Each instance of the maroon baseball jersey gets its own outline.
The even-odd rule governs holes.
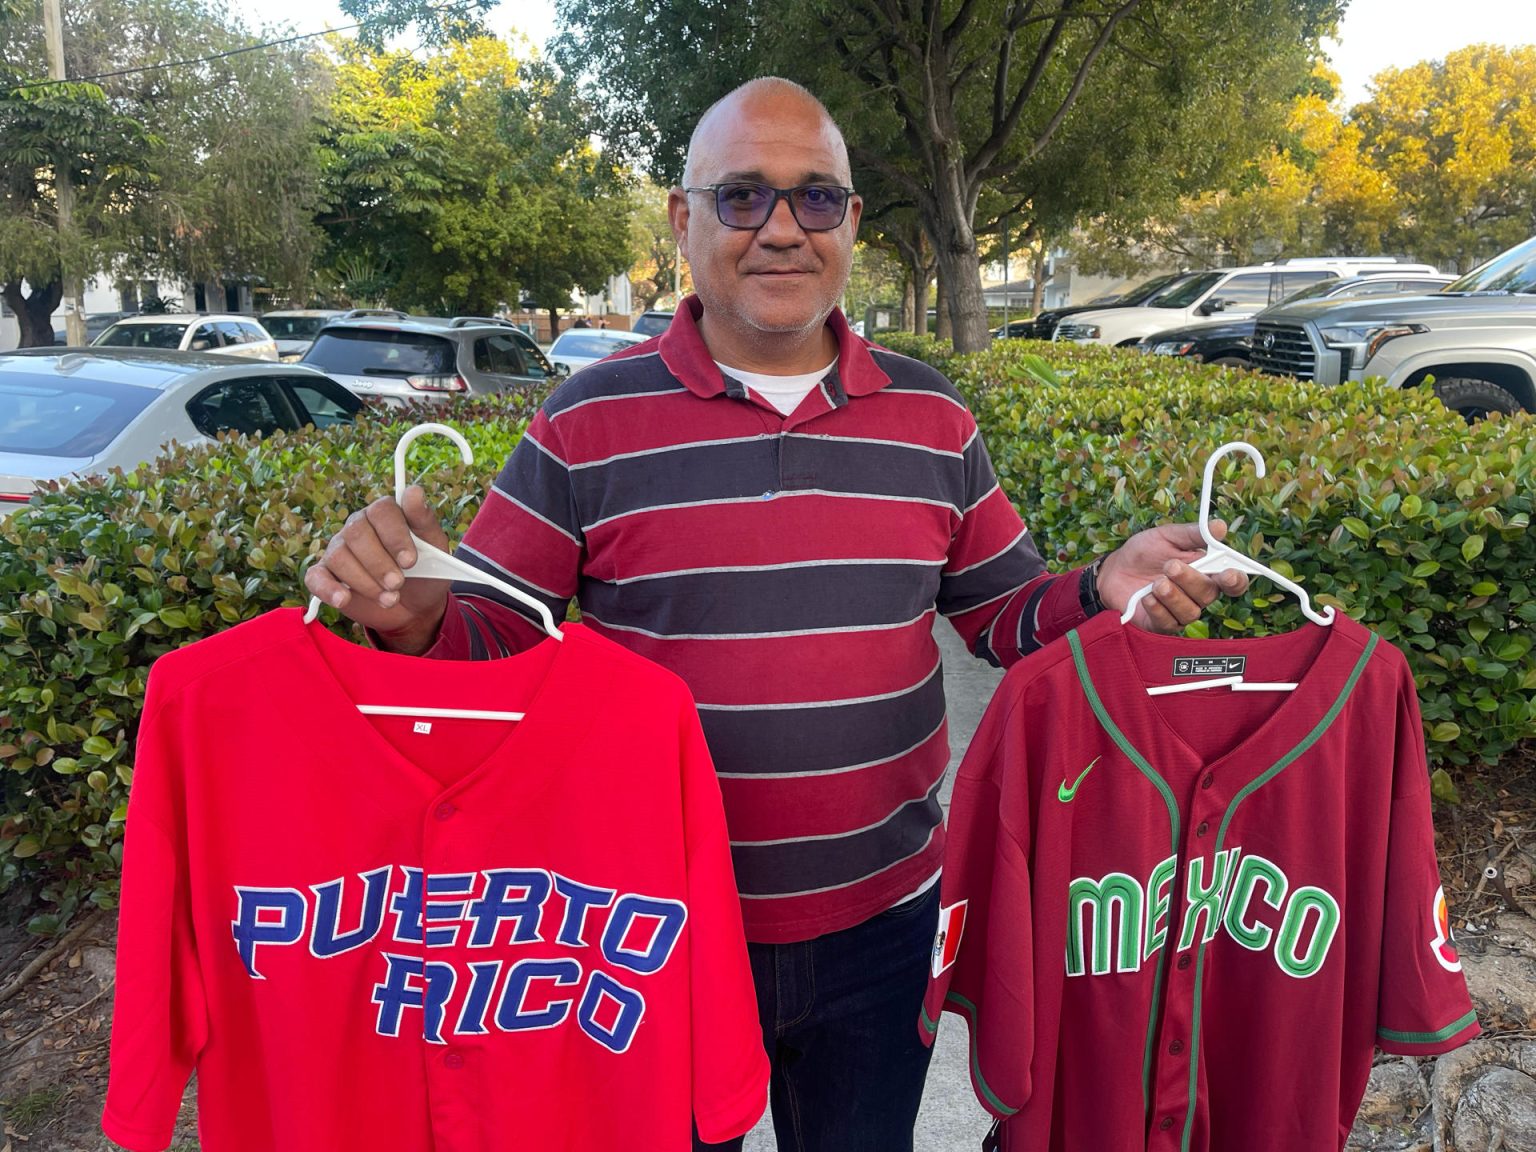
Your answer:
[[[1414,683],[1402,653],[1341,613],[1334,625],[1252,640],[1195,641],[1124,627],[1107,611],[1009,672],[989,708],[955,784],[943,878],[941,926],[919,1031],[931,1041],[942,1008],[970,1021],[973,1085],[984,1106],[1000,1119],[1004,1149],[1110,1152],[1309,1152],[1342,1148],[1363,1095],[1375,1047],[1416,1056],[1447,1051],[1479,1031],[1450,935],[1433,842],[1428,775]],[[1296,682],[1292,692],[1240,692],[1219,688],[1153,697],[1147,687],[1234,673],[1251,682]]]
[[[704,1138],[718,1142],[747,1132],[766,1107],[767,1072],[719,792],[692,700],[677,677],[576,625],[520,655],[493,661],[426,660],[360,648],[287,610],[277,611],[161,658],[151,673],[128,814],[106,1134],[136,1152],[166,1147],[190,1072],[196,1071],[203,1152],[600,1152],[686,1152],[693,1119]],[[525,711],[522,721],[362,715],[358,704]]]

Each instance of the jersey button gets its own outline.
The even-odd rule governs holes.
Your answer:
[[[1179,1040],[1174,1040],[1169,1046],[1169,1052],[1174,1055],[1180,1055],[1184,1049],[1184,1044]]]
[[[450,1069],[457,1069],[462,1068],[464,1061],[463,1055],[458,1052],[449,1052],[444,1057],[444,1066]]]
[[[1208,789],[1212,787],[1214,783],[1214,773],[1207,773],[1204,777],[1201,782],[1202,789]]]
[[[456,806],[449,802],[444,802],[437,806],[434,813],[436,819],[440,821],[444,821],[452,817],[457,811]]]
[[[1187,969],[1191,963],[1191,957],[1187,954],[1180,957],[1176,966],[1181,970]]]
[[[1165,1116],[1159,1123],[1159,1128],[1165,1131],[1172,1127],[1174,1123],[1174,1118]]]
[[[1198,826],[1196,830],[1197,836],[1203,837],[1209,831],[1209,823],[1203,820]]]

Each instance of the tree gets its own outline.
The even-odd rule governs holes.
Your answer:
[[[251,36],[196,0],[83,0],[68,7],[65,32],[66,64],[71,77],[101,76],[98,83],[44,84],[30,82],[48,71],[37,19],[0,20],[0,169],[6,193],[0,201],[0,283],[22,320],[24,343],[52,342],[47,318],[58,301],[64,261],[77,276],[112,271],[125,275],[271,280],[300,275],[312,250],[315,177],[310,100],[324,88],[324,65],[298,49],[268,49],[195,65],[176,63],[254,43]],[[67,164],[77,187],[72,233],[56,236],[55,174]],[[22,299],[21,280],[31,287],[31,299]]]
[[[557,8],[568,28],[553,49],[567,69],[584,76],[599,91],[613,136],[647,152],[655,176],[674,179],[688,129],[710,101],[744,77],[771,70],[806,83],[839,115],[859,179],[874,171],[912,202],[935,255],[959,349],[978,349],[988,341],[978,265],[977,208],[985,189],[1006,186],[1019,203],[1032,199],[1026,175],[1063,158],[1055,140],[1088,93],[1107,104],[1143,102],[1146,112],[1177,119],[1213,92],[1252,92],[1255,79],[1276,71],[1255,61],[1289,61],[1291,74],[1304,73],[1307,54],[1338,14],[1338,0],[1114,0],[1097,6],[1066,0],[787,0],[770,6],[758,0],[726,6],[707,0],[682,0],[657,8],[611,0],[559,0]],[[1088,124],[1083,135],[1114,141],[1101,125]],[[627,47],[617,60],[608,48],[617,42]],[[1111,153],[1112,167],[1127,162]]]
[[[1449,53],[1445,60],[1386,70],[1373,79],[1371,99],[1353,110],[1370,164],[1393,189],[1399,200],[1398,235],[1421,258],[1464,270],[1532,234],[1536,217],[1536,48],[1480,45]]]
[[[643,311],[656,308],[660,300],[674,296],[674,287],[680,287],[683,292],[691,291],[691,276],[687,268],[679,268],[679,254],[666,209],[666,191],[651,184],[637,189],[632,217],[631,245],[636,254],[636,259],[629,272],[635,300]]]
[[[595,290],[629,263],[629,200],[619,172],[591,145],[584,112],[573,88],[540,60],[518,60],[503,41],[473,36],[424,59],[408,52],[376,53],[359,44],[345,45],[326,141],[325,177],[329,206],[320,219],[331,240],[331,268],[368,267],[378,292],[397,306],[485,314],[527,292],[555,311],[566,307],[576,286]]]

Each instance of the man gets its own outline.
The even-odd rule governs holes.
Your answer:
[[[558,619],[574,594],[588,626],[679,672],[692,688],[721,781],[767,1050],[773,1062],[770,1100],[781,1147],[820,1152],[909,1150],[928,1057],[915,1031],[934,931],[942,834],[938,792],[948,755],[933,617],[942,611],[980,657],[1009,664],[1103,607],[1120,611],[1137,588],[1154,582],[1137,622],[1168,631],[1194,619],[1220,593],[1240,594],[1247,581],[1236,571],[1211,579],[1189,568],[1201,544],[1192,524],[1144,531],[1092,569],[1052,578],[995,478],[974,422],[953,387],[933,370],[856,338],[839,311],[861,209],[840,132],[817,100],[798,86],[770,77],[743,85],[706,112],[692,137],[683,186],[669,193],[670,220],[697,286],[664,335],[583,371],[556,392],[511,457],[458,552],[548,600]],[[401,651],[459,658],[504,655],[538,636],[523,616],[484,595],[401,577],[413,559],[406,526],[440,546],[446,538],[415,487],[401,508],[388,498],[353,516],[308,576],[309,589]]]

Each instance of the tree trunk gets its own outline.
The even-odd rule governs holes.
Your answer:
[[[914,303],[914,277],[910,267],[904,275],[901,314],[898,326],[901,330],[913,331],[915,310]]]
[[[17,280],[0,285],[0,293],[16,316],[20,332],[19,347],[43,347],[55,344],[51,317],[63,297],[63,280],[55,279],[40,287],[34,287],[31,296],[23,295],[21,282]]]
[[[1047,273],[1047,247],[1045,241],[1041,239],[1034,254],[1034,262],[1032,280],[1032,315],[1038,315],[1043,310],[1044,302],[1045,281]]]
[[[552,307],[548,309],[550,320],[550,341],[552,342],[559,336],[559,309]]]

